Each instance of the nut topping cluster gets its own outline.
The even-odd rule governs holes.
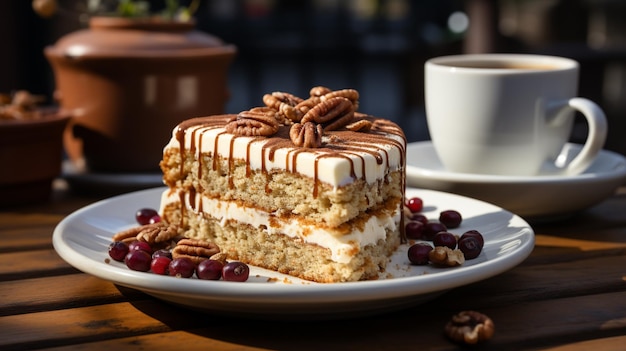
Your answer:
[[[264,107],[258,107],[242,112],[226,124],[226,131],[233,134],[244,136],[270,136],[276,133],[281,125],[290,125],[290,139],[296,146],[310,148],[322,147],[322,136],[324,132],[336,130],[343,128],[353,131],[366,132],[371,129],[371,122],[364,119],[355,119],[355,113],[358,107],[359,92],[353,89],[334,90],[321,86],[311,88],[309,98],[303,99],[289,93],[281,92],[274,92],[263,96]]]

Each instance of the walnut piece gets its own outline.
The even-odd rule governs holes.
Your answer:
[[[320,98],[315,96],[313,96],[296,105],[294,108],[298,111],[299,117],[296,121],[295,119],[294,122],[301,122],[302,117],[313,108],[321,102]]]
[[[227,262],[227,254],[223,252],[219,252],[211,256],[209,259],[218,261],[222,263],[222,264],[226,264]]]
[[[465,261],[464,255],[462,251],[458,249],[453,250],[448,247],[442,246],[437,246],[429,252],[429,259],[433,264],[441,266],[452,267],[462,265]]]
[[[301,123],[314,122],[320,124],[324,124],[324,131],[329,131],[336,130],[347,125],[353,121],[354,113],[354,106],[351,101],[346,98],[338,96],[330,99],[324,100],[308,111],[302,118]]]
[[[121,241],[127,243],[129,243],[136,240],[138,234],[143,230],[143,226],[137,226],[118,232],[113,235],[112,239],[114,242]]]
[[[179,238],[178,227],[174,225],[169,225],[163,222],[156,223],[133,227],[129,229],[114,234],[112,238],[113,241],[121,241],[129,244],[135,241],[143,241],[147,243],[155,250],[172,246]]]
[[[169,225],[163,222],[159,222],[152,224],[144,225],[141,231],[137,234],[136,238],[140,241],[144,241],[151,245],[170,241],[175,239],[178,235],[178,227],[174,225]]]
[[[317,86],[312,88],[311,88],[309,93],[311,97],[320,97],[329,93],[333,91],[329,88],[322,86]]]
[[[312,148],[316,148],[322,146],[322,140],[323,130],[322,125],[311,122],[308,122],[303,124],[299,123],[293,124],[290,130],[290,138],[294,144],[299,147]]]
[[[300,121],[303,115],[301,111],[295,108],[295,106],[303,101],[303,99],[291,94],[282,92],[274,92],[270,94],[265,94],[263,97],[263,101],[267,107],[269,107],[277,111],[282,115],[288,119],[292,121]]]
[[[474,311],[462,311],[451,318],[444,328],[445,334],[452,340],[459,343],[470,344],[476,344],[483,341],[489,340],[493,335],[495,331],[495,326],[492,320],[487,316],[481,313]]]
[[[191,239],[185,238],[180,240],[172,250],[172,255],[174,259],[182,257],[186,257],[192,260],[196,265],[205,260],[210,258],[214,255],[220,253],[220,249],[218,245],[212,242],[198,239]]]
[[[226,132],[242,136],[269,136],[275,134],[279,128],[279,122],[275,116],[267,112],[256,110],[252,110],[248,111],[244,111],[238,114],[237,118],[227,123],[225,127]]]
[[[364,120],[359,120],[354,122],[347,125],[346,124],[346,129],[347,129],[354,132],[366,132],[370,130],[373,124],[370,121],[362,119]]]
[[[359,94],[357,90],[353,89],[341,89],[343,90],[331,91],[319,97],[324,101],[337,97],[342,97],[347,99],[351,101],[354,106],[354,110],[358,109]]]

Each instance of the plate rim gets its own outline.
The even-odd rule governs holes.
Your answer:
[[[458,197],[477,202],[511,215],[514,220],[525,225],[520,229],[519,236],[525,238],[513,253],[493,258],[487,261],[464,267],[448,268],[439,273],[370,281],[321,284],[317,283],[305,284],[298,283],[278,285],[282,288],[277,289],[275,284],[255,284],[253,289],[249,288],[251,283],[244,284],[218,281],[203,281],[196,279],[185,279],[176,284],[166,284],[173,278],[125,269],[120,270],[117,266],[98,261],[74,250],[65,241],[68,237],[68,227],[82,215],[108,204],[151,195],[156,196],[150,192],[161,193],[166,187],[156,187],[115,196],[95,202],[76,210],[59,222],[53,233],[53,245],[56,252],[68,263],[83,272],[117,284],[157,295],[193,296],[203,301],[251,302],[272,305],[278,303],[283,304],[363,302],[385,299],[403,298],[444,291],[498,275],[516,266],[525,260],[534,248],[534,232],[531,226],[522,218],[506,210],[487,202],[463,196],[434,190],[410,188],[421,192],[439,193],[449,197]],[[439,280],[438,284],[433,284],[431,280]],[[93,263],[99,263],[94,269]],[[159,282],[165,282],[155,287]]]

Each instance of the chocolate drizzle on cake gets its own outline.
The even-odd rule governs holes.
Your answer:
[[[379,119],[368,117],[373,123],[372,129],[366,133],[343,130],[328,132],[328,141],[320,148],[313,149],[296,147],[286,135],[287,127],[281,127],[280,131],[270,138],[238,136],[227,133],[221,129],[233,115],[222,115],[192,119],[182,122],[179,126],[176,137],[181,146],[181,157],[184,156],[187,130],[195,126],[189,136],[189,150],[200,153],[201,148],[196,146],[196,142],[201,143],[203,134],[211,130],[220,129],[215,138],[212,152],[213,160],[212,169],[217,170],[219,166],[218,148],[220,137],[229,137],[230,150],[222,152],[225,156],[228,166],[229,187],[234,187],[231,173],[233,169],[235,158],[233,153],[236,138],[247,138],[246,155],[246,176],[250,176],[252,171],[250,167],[251,147],[254,143],[263,143],[262,149],[261,172],[270,176],[266,164],[266,159],[273,162],[275,158],[276,151],[280,149],[288,149],[285,162],[289,171],[296,173],[298,168],[298,155],[303,152],[311,152],[315,154],[314,187],[312,196],[317,196],[318,176],[318,162],[324,158],[344,158],[350,162],[350,174],[353,179],[357,178],[356,172],[355,159],[360,160],[360,167],[363,171],[361,177],[365,180],[365,161],[364,154],[368,154],[375,158],[377,164],[390,163],[388,148],[396,148],[401,158],[400,164],[404,166],[404,142],[390,138],[381,138],[382,135],[389,134],[396,135],[404,140],[404,135],[400,128],[395,125]],[[184,174],[184,162],[181,162],[181,178]]]
[[[252,174],[250,163],[252,145],[256,143],[262,143],[261,152],[262,157],[260,170],[266,177],[267,181],[265,187],[266,193],[271,193],[270,181],[271,175],[266,163],[266,156],[270,163],[274,161],[276,152],[280,149],[290,150],[285,154],[285,164],[288,171],[296,173],[298,169],[298,155],[304,152],[310,152],[315,153],[312,194],[313,198],[317,198],[320,184],[319,175],[319,162],[324,158],[342,158],[350,162],[350,177],[357,179],[356,162],[360,163],[361,177],[365,180],[366,174],[365,170],[366,166],[365,155],[371,155],[379,165],[390,162],[389,149],[394,148],[399,151],[401,167],[404,167],[404,146],[406,142],[402,130],[396,125],[387,121],[368,116],[367,118],[372,121],[372,128],[365,133],[346,130],[338,130],[327,133],[327,140],[323,147],[314,149],[298,147],[287,137],[289,127],[283,126],[272,138],[239,136],[228,133],[223,130],[225,124],[232,119],[234,115],[215,116],[191,119],[181,123],[175,136],[180,144],[181,156],[183,158],[185,145],[196,154],[198,160],[202,160],[202,142],[204,133],[217,130],[213,147],[211,154],[213,159],[212,170],[218,170],[221,157],[225,159],[228,168],[225,175],[228,179],[229,188],[234,188],[233,173],[235,162],[234,152],[236,139],[247,138],[246,153],[246,178]],[[217,150],[223,137],[229,138],[229,150]],[[180,170],[181,179],[185,178],[184,160],[182,160]],[[198,177],[202,177],[202,163],[198,167]],[[386,137],[389,133],[401,137],[397,139]],[[190,205],[194,208],[199,205],[194,202]],[[190,200],[196,195],[189,192]],[[185,139],[189,133],[189,140]],[[188,133],[191,128],[192,132]]]

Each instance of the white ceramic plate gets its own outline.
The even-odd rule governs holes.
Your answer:
[[[572,176],[539,175],[535,176],[503,176],[457,173],[446,171],[438,157],[431,141],[411,143],[407,146],[407,186],[436,190],[458,194],[489,202],[530,220],[558,219],[594,205],[611,196],[626,179],[626,158],[614,152],[603,150],[591,166],[583,174]],[[582,146],[578,144],[567,144],[562,153],[563,158],[570,159],[578,153]]]
[[[244,283],[177,278],[130,270],[122,264],[108,259],[107,249],[115,232],[135,226],[134,212],[143,206],[157,208],[163,188],[155,188],[122,195],[98,202],[72,213],[59,223],[53,234],[53,245],[61,257],[79,270],[123,286],[137,289],[166,301],[200,310],[236,315],[284,318],[335,318],[388,311],[422,303],[447,290],[497,275],[517,265],[529,255],[534,246],[534,233],[530,226],[518,216],[487,203],[465,197],[428,190],[407,189],[407,197],[420,196],[425,202],[424,213],[430,218],[437,218],[440,210],[453,209],[460,211],[464,217],[463,225],[451,232],[458,233],[471,229],[481,230],[485,239],[485,246],[480,256],[457,268],[443,268],[410,265],[406,254],[408,245],[401,246],[393,257],[386,275],[380,280],[344,283],[318,284],[251,266],[250,279]]]

